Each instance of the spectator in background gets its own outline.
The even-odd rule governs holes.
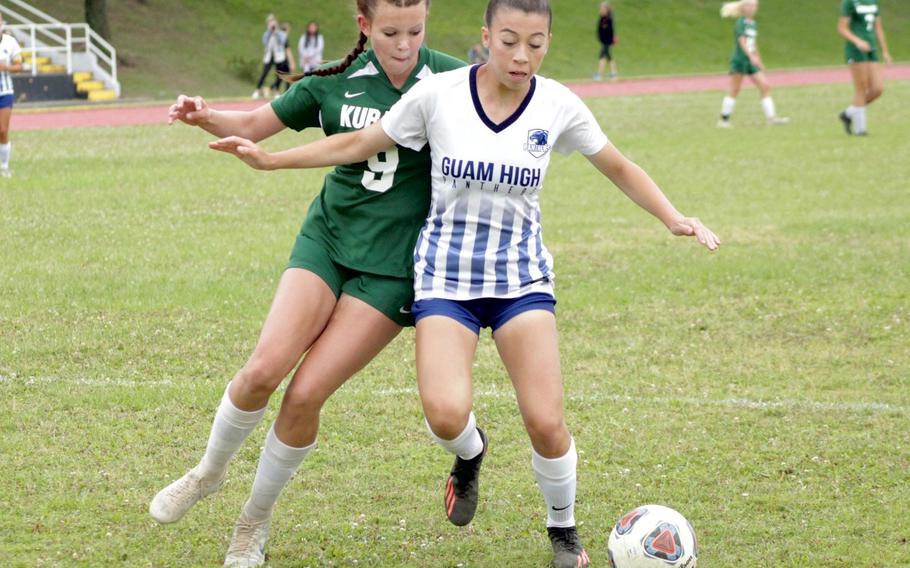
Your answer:
[[[616,79],[618,72],[616,63],[612,56],[611,49],[616,43],[612,10],[610,3],[605,1],[600,4],[600,15],[598,27],[598,38],[602,45],[598,67],[598,70],[594,77],[595,80],[603,80],[606,64],[609,60],[610,68],[610,79]]]
[[[483,64],[487,62],[489,57],[489,52],[481,43],[475,43],[468,53],[468,61],[472,64]]]
[[[307,26],[305,34],[301,36],[298,45],[299,60],[302,73],[307,73],[313,71],[319,67],[323,61],[324,39],[323,35],[319,31],[319,27],[317,22],[311,21]]]
[[[285,57],[284,61],[276,64],[276,77],[272,87],[272,93],[275,97],[280,94],[282,89],[287,90],[291,84],[282,80],[282,75],[286,75],[292,73],[296,70],[295,62],[292,51],[289,46],[290,36],[290,23],[281,23],[280,30],[284,37],[284,49]]]
[[[255,99],[267,94],[262,91],[266,78],[273,65],[277,65],[286,62],[286,39],[283,33],[278,26],[278,22],[274,15],[270,14],[266,20],[267,28],[262,37],[262,41],[264,48],[263,61],[263,70],[252,97]]]

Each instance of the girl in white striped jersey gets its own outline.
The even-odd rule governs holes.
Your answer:
[[[22,71],[22,60],[21,49],[17,41],[10,35],[3,33],[3,18],[0,14],[0,177],[11,177],[9,166],[11,147],[9,136],[9,129],[12,109],[14,101],[14,91],[11,73]]]
[[[562,386],[554,311],[552,259],[542,241],[538,198],[552,149],[568,154],[577,149],[640,206],[657,217],[674,235],[693,236],[711,251],[718,247],[719,239],[697,219],[682,216],[643,170],[623,156],[606,138],[590,111],[570,90],[555,82],[535,75],[549,46],[551,15],[548,0],[490,0],[482,40],[492,56],[487,64],[435,75],[413,88],[376,125],[358,132],[333,136],[309,145],[274,154],[265,153],[249,141],[231,137],[211,144],[213,148],[234,154],[256,169],[313,167],[360,162],[395,144],[419,150],[429,142],[432,159],[432,207],[415,250],[415,277],[418,381],[427,423],[435,440],[457,456],[445,492],[446,514],[454,524],[463,525],[471,521],[477,504],[477,475],[488,445],[472,413],[471,369],[480,327],[491,327],[496,345],[516,390],[519,407],[532,443],[532,466],[547,503],[547,526],[557,566],[587,566],[589,561],[576,531],[574,515],[576,451],[564,419]]]

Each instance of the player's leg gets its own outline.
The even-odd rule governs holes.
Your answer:
[[[0,106],[0,176],[6,177],[10,176],[9,166],[11,155],[10,130],[10,126],[12,107],[13,106]],[[13,97],[9,96],[8,99],[10,105]],[[1,100],[6,97],[0,97]]]
[[[297,369],[285,393],[277,420],[269,430],[264,443],[251,492],[237,521],[224,566],[255,566],[264,563],[264,553],[273,508],[280,494],[315,444],[321,407],[340,386],[372,360],[403,329],[400,325],[378,310],[360,299],[343,293],[336,306],[328,324]],[[406,284],[406,292],[410,293],[410,284]]]
[[[616,79],[618,76],[618,65],[615,59],[612,55],[612,46],[608,49],[610,50],[609,61],[610,71],[610,75],[612,79]]]
[[[843,123],[848,134],[866,135],[866,102],[869,90],[869,64],[865,62],[852,62],[849,66],[854,87],[854,93],[853,104],[840,114],[840,118]]]
[[[785,117],[777,117],[775,104],[771,95],[771,90],[770,85],[763,71],[759,71],[749,76],[759,90],[761,99],[761,104],[763,112],[769,125],[779,125],[788,123],[789,119]]]
[[[416,329],[416,359],[419,391],[428,429],[434,440],[456,457],[445,487],[444,502],[447,518],[455,525],[464,526],[472,520],[477,507],[479,471],[487,446],[484,434],[477,426],[472,407],[471,369],[478,340],[479,325],[466,313],[453,314],[459,321],[439,310],[431,316],[422,311],[428,303],[449,304],[451,308],[458,310],[459,304],[440,299],[415,303]]]
[[[731,125],[730,121],[736,104],[736,98],[740,92],[743,78],[743,74],[739,73],[730,73],[730,88],[727,96],[725,96],[722,102],[721,117],[717,125],[719,128],[729,128]]]
[[[199,464],[182,477],[159,492],[150,504],[150,514],[161,523],[175,523],[200,499],[220,488],[226,472],[227,464],[264,415],[269,397],[323,330],[335,305],[336,297],[331,287],[312,271],[296,268],[288,268],[282,277],[255,350],[243,368],[236,374],[226,390],[215,416],[205,452]]]
[[[882,69],[882,65],[877,62],[866,62],[867,70],[868,84],[866,94],[866,105],[870,104],[879,98],[884,93],[884,81]]]
[[[563,408],[563,392],[555,317],[553,313],[544,309],[533,309],[516,315],[494,331],[494,338],[501,357],[513,383],[521,413],[532,444],[532,466],[547,506],[547,528],[554,551],[553,565],[559,568],[587,566],[589,561],[576,529],[574,514],[577,455],[574,443],[565,423]]]

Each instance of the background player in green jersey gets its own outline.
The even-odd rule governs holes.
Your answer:
[[[279,494],[315,443],[321,407],[333,392],[378,354],[406,325],[413,325],[410,309],[413,299],[413,247],[429,207],[429,153],[393,147],[363,163],[339,167],[327,175],[323,189],[310,207],[253,354],[229,384],[217,410],[205,454],[197,466],[157,494],[150,504],[150,514],[161,523],[176,522],[199,500],[221,488],[229,460],[264,415],[270,396],[292,370],[293,374],[276,421],[267,434],[252,491],[237,522],[224,566],[262,566],[272,510]],[[182,121],[220,137],[235,135],[261,141],[288,127],[299,130],[320,125],[327,134],[361,129],[378,120],[409,88],[427,75],[460,67],[462,62],[422,47],[430,0],[356,0],[361,35],[356,50],[342,63],[296,82],[284,96],[252,112],[224,112],[211,109],[202,98],[181,96],[170,111],[169,122]],[[363,51],[368,37],[373,49]]]
[[[764,67],[757,43],[758,30],[755,18],[758,8],[758,0],[742,0],[724,4],[721,10],[721,16],[725,18],[737,18],[735,29],[735,47],[730,66],[731,81],[729,94],[723,99],[720,120],[717,127],[728,128],[732,126],[730,121],[744,76],[749,76],[760,91],[762,108],[769,125],[787,124],[790,119],[777,116],[774,102],[770,94],[770,86],[763,72]]]
[[[884,87],[880,61],[890,64],[892,60],[888,48],[882,24],[880,8],[877,0],[842,0],[838,31],[845,40],[845,59],[850,68],[855,90],[853,103],[839,115],[848,134],[866,135],[866,106],[882,95]]]

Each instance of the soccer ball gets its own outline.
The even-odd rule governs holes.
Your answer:
[[[623,516],[617,523],[611,533],[608,544],[608,554],[613,568],[696,568],[698,552],[698,545],[694,530],[686,518],[673,509],[659,505],[646,505],[637,508]]]

